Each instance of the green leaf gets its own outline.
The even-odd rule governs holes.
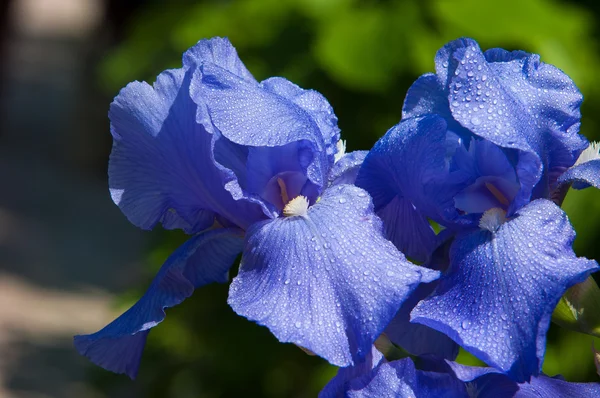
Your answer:
[[[585,281],[570,288],[561,299],[554,312],[552,318],[554,322],[563,327],[568,329],[598,337],[600,337],[600,290],[594,280],[590,275]]]

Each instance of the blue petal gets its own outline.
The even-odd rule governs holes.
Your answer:
[[[328,180],[330,186],[342,184],[355,184],[358,173],[363,162],[369,151],[355,151],[343,155],[334,165],[330,171]]]
[[[465,385],[451,374],[431,372],[424,372],[416,369],[410,357],[390,362],[383,362],[374,369],[368,377],[356,379],[352,382],[346,396],[353,398],[369,398],[392,397],[404,398],[425,397],[448,398],[461,398],[469,396]]]
[[[266,89],[257,84],[252,84],[227,71],[215,65],[209,63],[203,65],[200,73],[194,77],[194,84],[191,90],[192,96],[198,104],[206,104],[208,108],[208,115],[213,123],[225,137],[238,144],[252,146],[279,146],[302,139],[323,144],[324,141],[316,122],[309,113],[287,98]]]
[[[370,374],[373,369],[385,360],[382,354],[373,346],[370,354],[366,356],[364,360],[355,365],[339,369],[335,377],[331,379],[319,394],[317,398],[335,398],[344,396],[349,387],[348,384],[353,380]]]
[[[440,80],[439,75],[429,74],[424,74],[417,79],[411,86],[408,91],[403,105],[402,116],[403,120],[409,118],[435,114],[442,117],[447,124],[448,130],[452,131],[463,139],[467,140],[472,137],[472,133],[459,124],[452,116],[449,106],[447,88]]]
[[[528,107],[529,114],[534,115],[539,129],[545,131],[539,133],[545,142],[549,157],[547,165],[550,169],[572,165],[581,151],[587,146],[587,140],[578,133],[581,115],[580,108],[583,98],[581,93],[574,83],[564,72],[552,65],[541,62],[539,55],[518,51],[511,52],[497,48],[486,51],[484,55],[492,70],[498,75],[503,77],[503,83],[521,103]]]
[[[280,77],[273,77],[261,82],[261,87],[271,92],[289,100],[308,113],[316,123],[322,136],[326,146],[326,151],[330,159],[331,165],[337,150],[337,144],[340,138],[340,130],[337,125],[337,118],[334,113],[333,109],[324,96],[314,90],[305,90],[285,79]]]
[[[439,222],[457,217],[458,214],[454,206],[453,196],[462,188],[462,184],[449,183],[446,156],[446,124],[442,118],[434,115],[420,118],[405,119],[387,132],[375,145],[366,157],[357,177],[356,184],[369,192],[373,199],[375,209],[383,220],[389,237],[407,256],[424,261],[435,243],[434,235],[425,217],[429,217]]]
[[[600,158],[595,160],[591,160],[569,168],[566,172],[559,177],[558,181],[560,184],[569,183],[573,183],[573,188],[578,189],[583,189],[592,186],[600,189]]]
[[[170,256],[160,270],[145,294],[137,303],[114,321],[101,330],[93,334],[75,336],[74,341],[77,350],[99,366],[117,373],[124,373],[134,379],[138,370],[143,349],[149,330],[160,323],[165,317],[165,309],[177,305],[192,294],[194,289],[212,282],[228,282],[227,272],[236,256],[242,251],[242,231],[235,229],[220,229],[202,233],[192,238],[185,243]]]
[[[429,73],[421,76],[412,84],[408,91],[403,105],[402,114],[402,119],[407,119],[413,117],[417,117],[431,114],[435,114],[440,116],[447,120],[452,120],[447,97],[444,86],[437,75]]]
[[[361,189],[348,185],[338,185],[325,191],[320,200],[308,209],[307,215],[277,219],[253,225],[247,232],[244,252],[238,276],[232,282],[228,301],[236,313],[268,327],[281,342],[291,342],[306,348],[338,366],[347,366],[365,357],[370,350],[372,344],[392,318],[402,303],[420,282],[429,282],[439,276],[438,272],[413,265],[388,241],[383,238],[381,221],[374,214],[369,196]]]
[[[562,380],[558,378],[552,378],[542,375],[532,379],[530,383],[526,383],[520,384],[520,391],[514,396],[517,398],[544,398],[567,397],[596,397],[600,396],[600,383],[573,383]]]
[[[526,398],[583,397],[591,397],[600,396],[600,383],[573,383],[565,381],[557,376],[552,378],[542,374],[536,377],[532,377],[529,383],[523,383],[517,384],[504,375],[498,373],[498,370],[491,368],[471,367],[448,361],[451,372],[455,374],[457,378],[465,382],[468,382],[478,398],[496,398],[505,397]]]
[[[385,333],[390,340],[412,355],[432,355],[438,358],[443,358],[453,360],[458,355],[459,347],[453,340],[438,331],[423,325],[410,322],[410,313],[416,304],[430,294],[437,285],[438,281],[425,284],[420,284],[404,303],[394,318],[386,328]],[[445,229],[438,236],[439,246],[433,251],[430,260],[424,265],[428,268],[443,271],[447,269],[449,262],[449,250],[454,234],[451,230]]]
[[[575,234],[564,212],[550,201],[536,200],[520,210],[515,217],[500,225],[495,233],[484,230],[458,235],[453,244],[450,255],[451,263],[450,267],[431,296],[418,304],[412,312],[412,321],[429,326],[444,333],[482,360],[508,374],[517,381],[523,381],[539,373],[545,349],[545,338],[552,312],[558,301],[567,288],[583,280],[599,266],[593,261],[576,257],[571,248]]]
[[[421,356],[422,355],[434,355],[437,357],[453,360],[457,357],[459,350],[459,346],[444,334],[427,326],[410,322],[410,313],[416,304],[421,300],[428,296],[434,289],[437,285],[436,281],[428,284],[421,284],[417,288],[404,303],[394,318],[386,328],[385,333],[392,342],[398,345],[411,355]]]
[[[195,45],[186,51],[183,56],[183,65],[189,68],[194,68],[200,66],[205,63],[211,63],[220,67],[249,82],[257,82],[238,56],[237,52],[233,46],[227,38],[214,37],[214,38],[201,40]]]
[[[390,129],[374,146],[366,157],[357,178],[357,185],[362,187],[368,191],[372,197],[376,212],[384,207],[397,195],[404,197],[414,202],[418,206],[429,203],[423,191],[423,185],[433,178],[443,174],[446,169],[445,155],[446,125],[443,119],[437,116],[426,116],[426,117],[406,119]]]
[[[400,250],[411,258],[422,262],[427,260],[435,247],[437,242],[436,235],[427,218],[407,199],[396,196],[387,205],[376,213],[384,222],[385,236]]]
[[[152,87],[145,83],[133,82],[123,89],[111,105],[109,114],[114,142],[109,164],[109,183],[112,197],[131,222],[144,229],[151,229],[160,221],[168,228],[180,227],[191,233],[202,230],[212,225],[215,212],[240,226],[245,227],[254,221],[266,218],[268,211],[261,203],[224,187],[235,182],[235,174],[215,163],[212,152],[215,140],[219,138],[217,134],[210,134],[195,121],[197,107],[189,97],[189,86],[192,72],[179,69],[163,72]]]
[[[450,373],[463,382],[467,383],[467,388],[471,396],[479,398],[495,398],[514,397],[519,389],[519,385],[514,381],[496,369],[492,368],[466,366],[450,361],[446,361],[445,367],[441,367],[438,360],[438,371]]]
[[[448,91],[452,114],[457,121],[476,134],[501,146],[535,154],[539,158],[534,181],[541,180],[541,185],[536,188],[533,198],[546,197],[552,182],[548,177],[556,171],[570,166],[587,144],[586,140],[578,134],[580,115],[579,109],[582,99],[581,93],[567,75],[553,66],[539,62],[539,56],[517,52],[511,53],[497,48],[484,55],[475,41],[466,39],[451,43],[447,56],[449,63],[447,73]],[[530,187],[524,185],[524,190],[531,193]]]
[[[325,142],[325,138],[332,138],[320,130],[323,124],[315,113],[304,109],[293,101],[269,90],[260,85],[246,81],[215,65],[206,63],[196,72],[191,90],[192,97],[199,106],[197,118],[198,122],[204,124],[212,124],[225,137],[238,145],[276,147],[303,140],[311,142],[314,146],[314,157],[306,174],[314,184],[323,187],[330,167],[333,162],[333,154],[327,154],[329,142]]]

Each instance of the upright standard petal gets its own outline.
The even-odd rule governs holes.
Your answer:
[[[448,130],[452,131],[463,139],[469,140],[473,134],[454,119],[451,113],[448,100],[448,88],[441,80],[439,75],[429,73],[421,76],[413,83],[407,92],[402,109],[402,120],[414,117],[420,117],[428,115],[437,115],[443,118],[448,126]]]
[[[535,154],[539,158],[538,179],[542,181],[533,191],[524,186],[524,191],[532,191],[533,198],[546,197],[554,182],[550,179],[556,172],[572,165],[579,154],[587,144],[586,140],[578,134],[579,129],[581,94],[570,78],[554,66],[540,62],[540,56],[519,51],[511,52],[500,49],[492,49],[483,54],[474,40],[463,39],[447,45],[453,49],[448,52],[447,72],[449,100],[453,117],[472,132],[501,146]]]
[[[403,252],[410,257],[424,262],[437,243],[434,232],[426,217],[430,217],[438,221],[447,216],[439,209],[454,209],[453,197],[455,193],[451,190],[440,190],[434,193],[428,191],[431,182],[447,175],[446,150],[446,124],[441,117],[434,115],[424,117],[408,119],[402,121],[391,129],[375,145],[367,155],[358,174],[356,184],[367,190],[373,198],[375,210],[384,222],[388,238]]]
[[[242,232],[238,229],[219,229],[205,232],[197,235],[186,242],[170,256],[160,270],[145,294],[137,303],[114,321],[101,330],[93,334],[75,336],[74,343],[78,351],[96,364],[108,370],[118,373],[124,373],[133,379],[137,374],[143,349],[150,329],[160,323],[165,317],[165,309],[177,305],[192,294],[194,289],[212,282],[227,283],[229,267],[242,249]]]
[[[112,198],[133,224],[145,229],[151,229],[160,221],[167,227],[182,227],[189,233],[197,232],[212,225],[215,213],[244,228],[254,221],[266,218],[269,213],[259,200],[239,194],[235,196],[225,187],[237,178],[234,173],[215,162],[213,148],[218,135],[208,133],[203,126],[196,123],[197,106],[189,97],[189,87],[193,70],[178,69],[162,72],[153,87],[145,83],[133,82],[123,89],[111,105],[109,114],[114,142],[109,164],[109,182]]]
[[[370,350],[372,344],[392,318],[402,303],[420,282],[431,282],[439,276],[438,272],[413,265],[388,241],[383,238],[381,221],[375,214],[368,194],[361,189],[348,185],[338,185],[325,191],[322,197],[303,216],[287,217],[255,224],[247,232],[244,252],[238,276],[232,281],[228,302],[237,313],[268,327],[281,342],[291,342],[308,349],[338,366],[347,366],[365,357]]]
[[[252,75],[247,69],[239,57],[236,50],[227,38],[214,37],[214,38],[201,40],[195,45],[189,49],[184,53],[182,61],[184,66],[188,68],[194,68],[200,66],[205,63],[210,63],[215,65],[234,74],[245,81],[257,83]]]
[[[451,266],[431,296],[418,304],[412,312],[412,321],[426,325],[443,332],[476,356],[506,373],[518,381],[527,381],[531,375],[538,375],[542,364],[545,348],[546,335],[553,309],[566,289],[579,282],[598,269],[596,262],[575,256],[572,247],[575,234],[564,212],[550,201],[539,199],[524,207],[505,223],[499,218],[496,226],[484,225],[495,232],[484,230],[462,233],[456,237],[450,252]]]
[[[330,138],[331,131],[325,133],[320,129],[325,128],[331,130],[337,120],[333,114],[328,126],[323,121],[322,112],[315,112],[305,109],[294,101],[304,102],[295,97],[289,98],[280,94],[289,94],[288,90],[274,90],[274,83],[265,85],[249,82],[240,78],[234,74],[213,64],[207,63],[202,65],[195,75],[191,91],[192,97],[199,106],[197,118],[198,122],[206,125],[210,124],[225,137],[236,144],[248,146],[280,147],[290,143],[304,140],[313,143],[313,158],[307,170],[307,177],[316,185],[324,187],[328,171],[333,163],[333,154],[328,154],[327,148],[331,143],[324,141]],[[276,86],[281,89],[280,81]]]
[[[331,165],[334,157],[338,150],[337,145],[340,138],[340,130],[337,124],[337,118],[331,106],[322,94],[314,90],[305,90],[285,79],[280,77],[273,77],[261,82],[261,87],[268,91],[287,99],[295,104],[310,115],[317,125],[325,143],[327,154],[330,158]]]

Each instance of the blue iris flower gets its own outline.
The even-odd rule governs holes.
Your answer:
[[[389,362],[374,348],[372,353],[361,363],[351,367],[340,369],[336,375],[319,394],[319,398],[336,398],[340,397],[359,398],[375,398],[386,397],[407,398],[420,397],[475,398],[509,397],[522,398],[589,397],[598,396],[600,392],[600,383],[571,383],[564,380],[561,376],[549,377],[543,374],[533,378],[527,383],[517,383],[506,375],[493,368],[471,367],[433,357],[417,357],[414,362],[410,357]]]
[[[569,77],[553,66],[540,62],[538,55],[494,49],[483,52],[472,39],[458,39],[440,49],[435,59],[436,73],[421,76],[409,90],[403,107],[403,120],[389,131],[368,154],[355,182],[372,195],[376,212],[383,218],[388,237],[408,256],[431,263],[435,247],[446,247],[446,261],[437,266],[444,274],[428,297],[425,292],[410,314],[410,320],[441,332],[487,363],[507,373],[517,381],[524,381],[539,373],[544,355],[546,334],[553,310],[564,291],[598,269],[595,261],[576,257],[572,249],[575,234],[565,213],[553,201],[571,182],[574,187],[599,186],[600,173],[597,146],[591,145],[579,134],[581,94]],[[436,236],[430,225],[430,219],[440,224],[444,230]],[[446,353],[437,354],[452,359],[446,344]],[[406,309],[403,322],[409,324]]]
[[[268,327],[280,341],[296,343],[339,366],[347,366],[368,354],[371,345],[418,283],[434,281],[440,273],[413,265],[383,236],[383,227],[366,192],[352,185],[365,152],[342,153],[336,117],[325,98],[313,90],[304,90],[282,78],[271,78],[258,83],[245,67],[228,40],[217,38],[201,41],[183,55],[183,68],[163,71],[153,85],[134,81],[122,90],[111,105],[109,114],[114,142],[109,164],[109,182],[112,199],[134,225],[148,230],[160,223],[167,229],[181,228],[193,236],[169,257],[142,298],[125,313],[97,333],[74,337],[77,350],[105,369],[135,377],[149,330],[165,318],[165,309],[181,303],[196,288],[212,282],[228,282],[228,271],[237,256],[242,253],[239,271],[230,286],[228,302],[237,313]]]

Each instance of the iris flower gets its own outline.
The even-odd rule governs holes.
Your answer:
[[[554,308],[568,287],[582,281],[599,268],[595,261],[577,257],[571,249],[575,234],[566,215],[553,200],[571,183],[577,188],[599,185],[599,164],[597,147],[591,145],[579,134],[581,94],[569,77],[555,67],[541,62],[538,55],[494,49],[483,52],[472,39],[459,39],[448,44],[438,51],[435,61],[436,73],[423,75],[410,88],[404,103],[403,120],[387,132],[368,154],[355,182],[372,195],[376,212],[384,219],[387,236],[408,256],[431,263],[435,247],[446,248],[444,274],[430,294],[425,293],[410,314],[410,320],[441,332],[487,363],[506,373],[519,383],[539,374],[544,356],[546,335]],[[444,228],[437,236],[430,225],[431,219]]]
[[[348,366],[364,356],[405,299],[421,281],[430,282],[440,273],[413,265],[384,237],[381,220],[374,214],[371,199],[365,191],[352,185],[365,152],[343,153],[336,116],[325,98],[315,91],[303,89],[278,76],[259,82],[250,74],[227,39],[201,40],[183,55],[183,67],[162,72],[153,85],[135,81],[124,88],[111,105],[109,114],[113,144],[109,165],[109,182],[112,199],[134,225],[147,230],[161,224],[168,229],[180,228],[193,236],[168,258],[141,299],[122,315],[99,332],[74,337],[77,350],[95,363],[111,371],[136,376],[148,332],[165,318],[165,309],[181,303],[196,288],[212,282],[228,282],[228,272],[238,253],[242,253],[239,271],[230,286],[228,302],[236,313],[267,327],[280,341],[294,343],[319,355],[337,366]]]

